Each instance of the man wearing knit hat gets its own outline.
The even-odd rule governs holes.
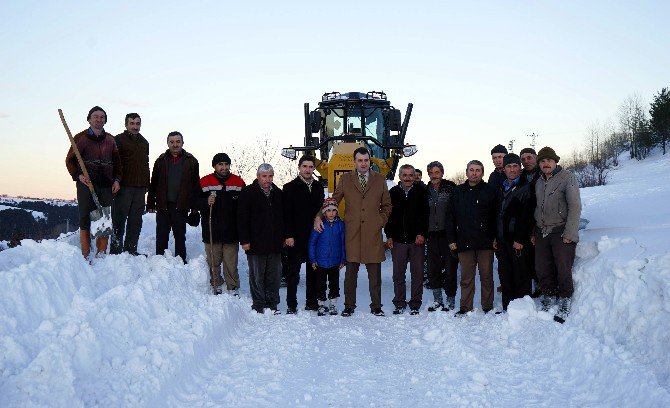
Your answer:
[[[539,167],[537,164],[537,155],[535,150],[530,147],[520,150],[520,157],[523,169],[521,176],[525,178],[530,184],[531,201],[532,209],[534,212],[535,200],[535,186],[539,177],[542,175]],[[535,250],[532,245],[527,248],[525,260],[527,264],[527,269],[531,277],[534,286],[534,290],[531,297],[536,298],[540,296],[541,292],[535,270]]]
[[[530,184],[526,178],[521,175],[521,161],[518,155],[510,153],[503,158],[503,166],[506,178],[500,190],[496,233],[496,237],[498,261],[498,270],[502,287],[502,302],[503,310],[507,310],[510,301],[531,294],[531,282],[526,260],[528,251],[532,245],[530,245],[530,238],[532,231],[532,202],[530,190]]]
[[[198,200],[198,206],[202,219],[202,238],[205,248],[206,257],[210,270],[210,284],[215,295],[221,294],[224,280],[227,292],[237,296],[240,285],[238,271],[239,238],[237,224],[237,210],[240,192],[246,185],[242,178],[230,172],[231,158],[225,153],[217,153],[212,160],[212,165],[214,172],[200,179],[200,185],[202,192]],[[223,264],[223,280],[221,273],[221,264]]]
[[[489,176],[488,180],[488,184],[497,192],[506,178],[503,168],[503,160],[504,156],[508,153],[507,149],[502,145],[498,143],[491,151],[491,155],[492,161],[494,165],[494,169]]]
[[[578,182],[574,174],[558,165],[560,158],[551,147],[544,147],[538,153],[537,157],[542,174],[535,187],[536,200],[535,217],[536,226],[533,239],[535,244],[536,255],[535,266],[541,289],[543,293],[542,302],[542,310],[549,311],[555,303],[555,297],[558,296],[559,309],[554,319],[562,324],[570,313],[573,290],[572,268],[575,256],[576,243],[579,239],[578,230],[581,211],[581,202]]]

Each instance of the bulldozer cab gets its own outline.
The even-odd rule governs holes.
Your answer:
[[[342,94],[338,92],[325,93],[315,110],[310,111],[308,102],[304,104],[305,126],[304,146],[283,148],[282,155],[295,160],[300,152],[307,153],[317,156],[316,169],[329,192],[333,193],[339,175],[353,169],[352,151],[363,145],[370,151],[373,170],[380,172],[389,179],[393,179],[400,158],[410,156],[416,152],[416,146],[406,145],[404,141],[413,105],[409,102],[405,116],[405,120],[401,122],[401,112],[392,106],[384,92],[371,91],[366,93],[352,92]]]

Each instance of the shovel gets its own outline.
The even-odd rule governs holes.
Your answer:
[[[84,176],[89,179],[89,183],[87,185],[91,193],[96,209],[90,212],[91,226],[91,232],[94,238],[97,238],[103,236],[110,236],[113,232],[111,216],[111,206],[102,207],[89,176],[88,172],[69,128],[64,117],[62,110],[58,109],[59,115],[62,123],[67,133],[72,146],[72,147]]]

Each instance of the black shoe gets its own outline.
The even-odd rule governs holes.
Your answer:
[[[494,309],[483,309],[483,311],[486,315],[487,314],[493,310]]]
[[[410,314],[411,315],[419,315],[419,309],[411,309]]]
[[[561,324],[565,323],[565,319],[562,319],[564,318],[557,316],[559,315],[555,315],[553,318],[553,320]]]
[[[404,313],[405,311],[405,307],[396,307],[393,312],[394,315],[399,315]]]
[[[292,315],[297,313],[297,312],[296,308],[293,308],[289,307],[288,309],[287,307],[286,314],[288,315]]]
[[[318,316],[325,316],[328,312],[328,310],[325,305],[319,307],[317,313]]]
[[[270,309],[272,310],[272,314],[275,315],[281,315],[281,311],[277,309]]]
[[[345,317],[349,317],[354,313],[354,309],[352,308],[346,308],[342,311],[341,316]]]
[[[256,311],[258,314],[262,314],[264,313],[264,309],[262,308],[256,307],[252,307],[252,310]]]
[[[430,312],[433,312],[438,310],[442,310],[444,307],[443,303],[439,302],[433,302],[428,308],[427,310]]]
[[[215,295],[221,295],[223,292],[221,286],[217,286],[212,288],[214,296]]]
[[[467,315],[468,311],[460,310],[453,316],[460,318],[464,318]]]
[[[317,311],[318,309],[318,304],[317,306],[307,305],[306,305],[304,309],[307,311]]]
[[[381,317],[385,316],[385,315],[384,311],[380,308],[374,308],[376,309],[371,309],[371,314],[375,315],[376,316]]]

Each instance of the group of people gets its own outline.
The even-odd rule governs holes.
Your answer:
[[[354,170],[340,175],[332,197],[325,197],[323,185],[314,177],[316,158],[306,155],[298,160],[298,176],[280,188],[273,183],[274,169],[268,162],[259,165],[255,180],[249,185],[230,171],[231,159],[226,153],[216,153],[212,160],[213,172],[200,179],[198,159],[183,149],[184,139],[180,131],[169,132],[166,151],[159,156],[149,174],[149,142],[140,134],[141,118],[136,112],[126,115],[124,132],[114,137],[104,131],[106,112],[96,105],[86,116],[90,127],[74,137],[90,178],[84,176],[71,147],[65,163],[77,186],[82,254],[89,258],[91,241],[89,212],[95,207],[88,185],[92,184],[102,206],[112,205],[113,230],[110,254],[125,252],[136,255],[144,210],[156,213],[156,254],[163,255],[172,230],[176,254],[186,263],[185,226],[202,224],[202,239],[210,272],[210,282],[214,295],[226,292],[237,296],[240,284],[237,267],[239,246],[246,252],[253,309],[260,313],[269,310],[277,315],[283,261],[286,285],[286,313],[293,314],[298,311],[297,288],[303,263],[306,277],[305,310],[317,311],[318,315],[338,315],[339,271],[344,268],[344,306],[341,316],[351,316],[356,310],[356,289],[360,265],[364,263],[368,274],[371,314],[384,317],[381,300],[381,264],[389,247],[393,260],[394,314],[418,314],[423,302],[423,272],[427,263],[428,283],[434,298],[427,311],[455,311],[459,263],[461,268],[461,299],[456,316],[463,317],[473,310],[476,274],[479,270],[482,311],[492,312],[494,296],[493,261],[496,256],[502,294],[502,314],[512,300],[533,294],[533,281],[545,312],[559,302],[555,320],[563,322],[569,313],[573,288],[572,273],[581,207],[578,184],[574,175],[557,164],[561,158],[548,146],[536,153],[532,148],[524,148],[519,156],[498,145],[490,153],[495,168],[485,183],[483,163],[473,159],[466,165],[466,182],[458,185],[444,178],[444,167],[438,160],[427,164],[428,185],[420,181],[420,170],[408,164],[399,167],[399,184],[389,189],[385,177],[371,169],[370,151],[363,146],[353,151]],[[109,237],[96,237],[96,257],[105,254]],[[410,269],[410,299],[406,299],[406,271]],[[345,200],[343,219],[338,216],[338,205]]]

